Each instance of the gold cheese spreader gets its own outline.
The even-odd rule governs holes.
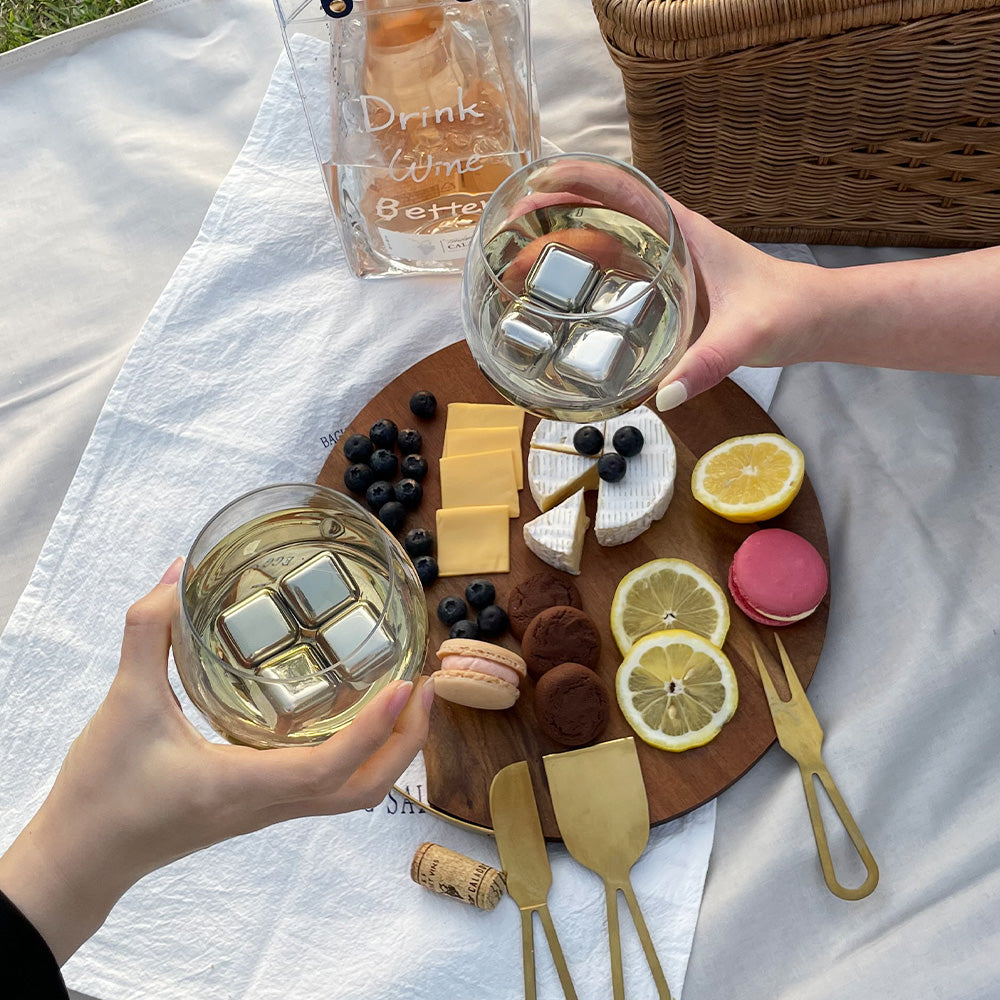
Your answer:
[[[876,887],[879,876],[878,867],[854,819],[835,784],[821,756],[823,732],[780,638],[774,635],[791,698],[787,702],[780,698],[756,645],[751,644],[780,745],[798,764],[825,882],[832,894],[846,900],[857,900],[868,896]],[[859,887],[852,889],[843,886],[837,880],[824,826],[813,776],[819,778],[867,871],[867,878]]]
[[[634,739],[628,737],[572,751],[547,755],[543,759],[559,830],[568,852],[580,863],[598,874],[604,880],[614,1000],[624,1000],[625,993],[619,927],[617,891],[624,894],[660,998],[670,1000],[670,991],[629,879],[630,870],[645,849],[649,834],[649,808]]]
[[[533,914],[537,912],[541,921],[566,1000],[578,1000],[547,905],[547,898],[552,879],[551,871],[528,766],[525,760],[503,768],[493,779],[490,790],[491,819],[509,894],[519,907],[521,916],[525,1000],[536,1000],[533,929]]]

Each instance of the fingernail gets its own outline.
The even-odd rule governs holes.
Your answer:
[[[424,709],[429,711],[434,699],[434,681],[433,674],[425,679],[421,692],[422,700]]]
[[[177,557],[164,573],[159,582],[161,584],[175,584],[180,577],[185,563],[183,557]]]
[[[688,397],[687,389],[683,381],[679,380],[661,387],[657,393],[655,401],[656,406],[659,411],[669,410],[685,402]]]
[[[413,683],[409,681],[398,682],[389,700],[388,710],[390,715],[394,717],[401,713],[408,701],[413,689]]]

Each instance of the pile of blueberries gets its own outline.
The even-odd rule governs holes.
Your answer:
[[[407,513],[418,508],[423,498],[422,482],[428,473],[428,461],[421,455],[422,437],[418,430],[411,428],[400,429],[392,419],[383,418],[376,421],[367,434],[352,434],[343,441],[343,452],[350,463],[344,474],[345,487],[355,495],[364,497],[369,507],[391,532],[398,533],[403,527]],[[423,585],[432,584],[438,575],[438,567],[434,555],[434,537],[432,532],[423,528],[413,528],[404,537],[404,547],[414,564]],[[436,399],[432,393],[422,390],[413,394],[409,403],[412,414],[422,419],[432,419],[436,412]]]
[[[438,605],[437,616],[443,624],[450,627],[449,638],[492,639],[504,634],[508,627],[508,617],[504,609],[495,603],[496,593],[494,585],[488,579],[476,579],[469,583],[465,591],[465,599],[457,595],[450,595],[442,598]],[[476,611],[475,620],[468,618],[469,611],[466,602]]]
[[[627,465],[625,459],[633,457],[640,453],[644,444],[644,439],[640,430],[635,426],[627,425],[616,430],[612,438],[612,445],[615,451],[604,454],[598,459],[597,467],[599,478],[609,482],[618,482],[624,477]],[[576,431],[573,438],[574,449],[581,455],[592,456],[600,454],[604,450],[605,439],[603,433],[594,425],[585,425]]]

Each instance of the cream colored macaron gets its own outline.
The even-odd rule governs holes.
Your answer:
[[[442,643],[436,654],[442,667],[433,674],[435,694],[454,703],[477,709],[499,710],[511,707],[519,696],[518,685],[527,672],[525,661],[517,653],[498,645],[473,639],[448,639]]]

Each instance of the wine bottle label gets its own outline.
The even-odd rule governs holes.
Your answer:
[[[389,253],[402,259],[425,260],[435,259],[453,261],[463,260],[467,255],[475,228],[474,224],[463,228],[441,233],[409,233],[390,230],[379,227],[378,231]]]

